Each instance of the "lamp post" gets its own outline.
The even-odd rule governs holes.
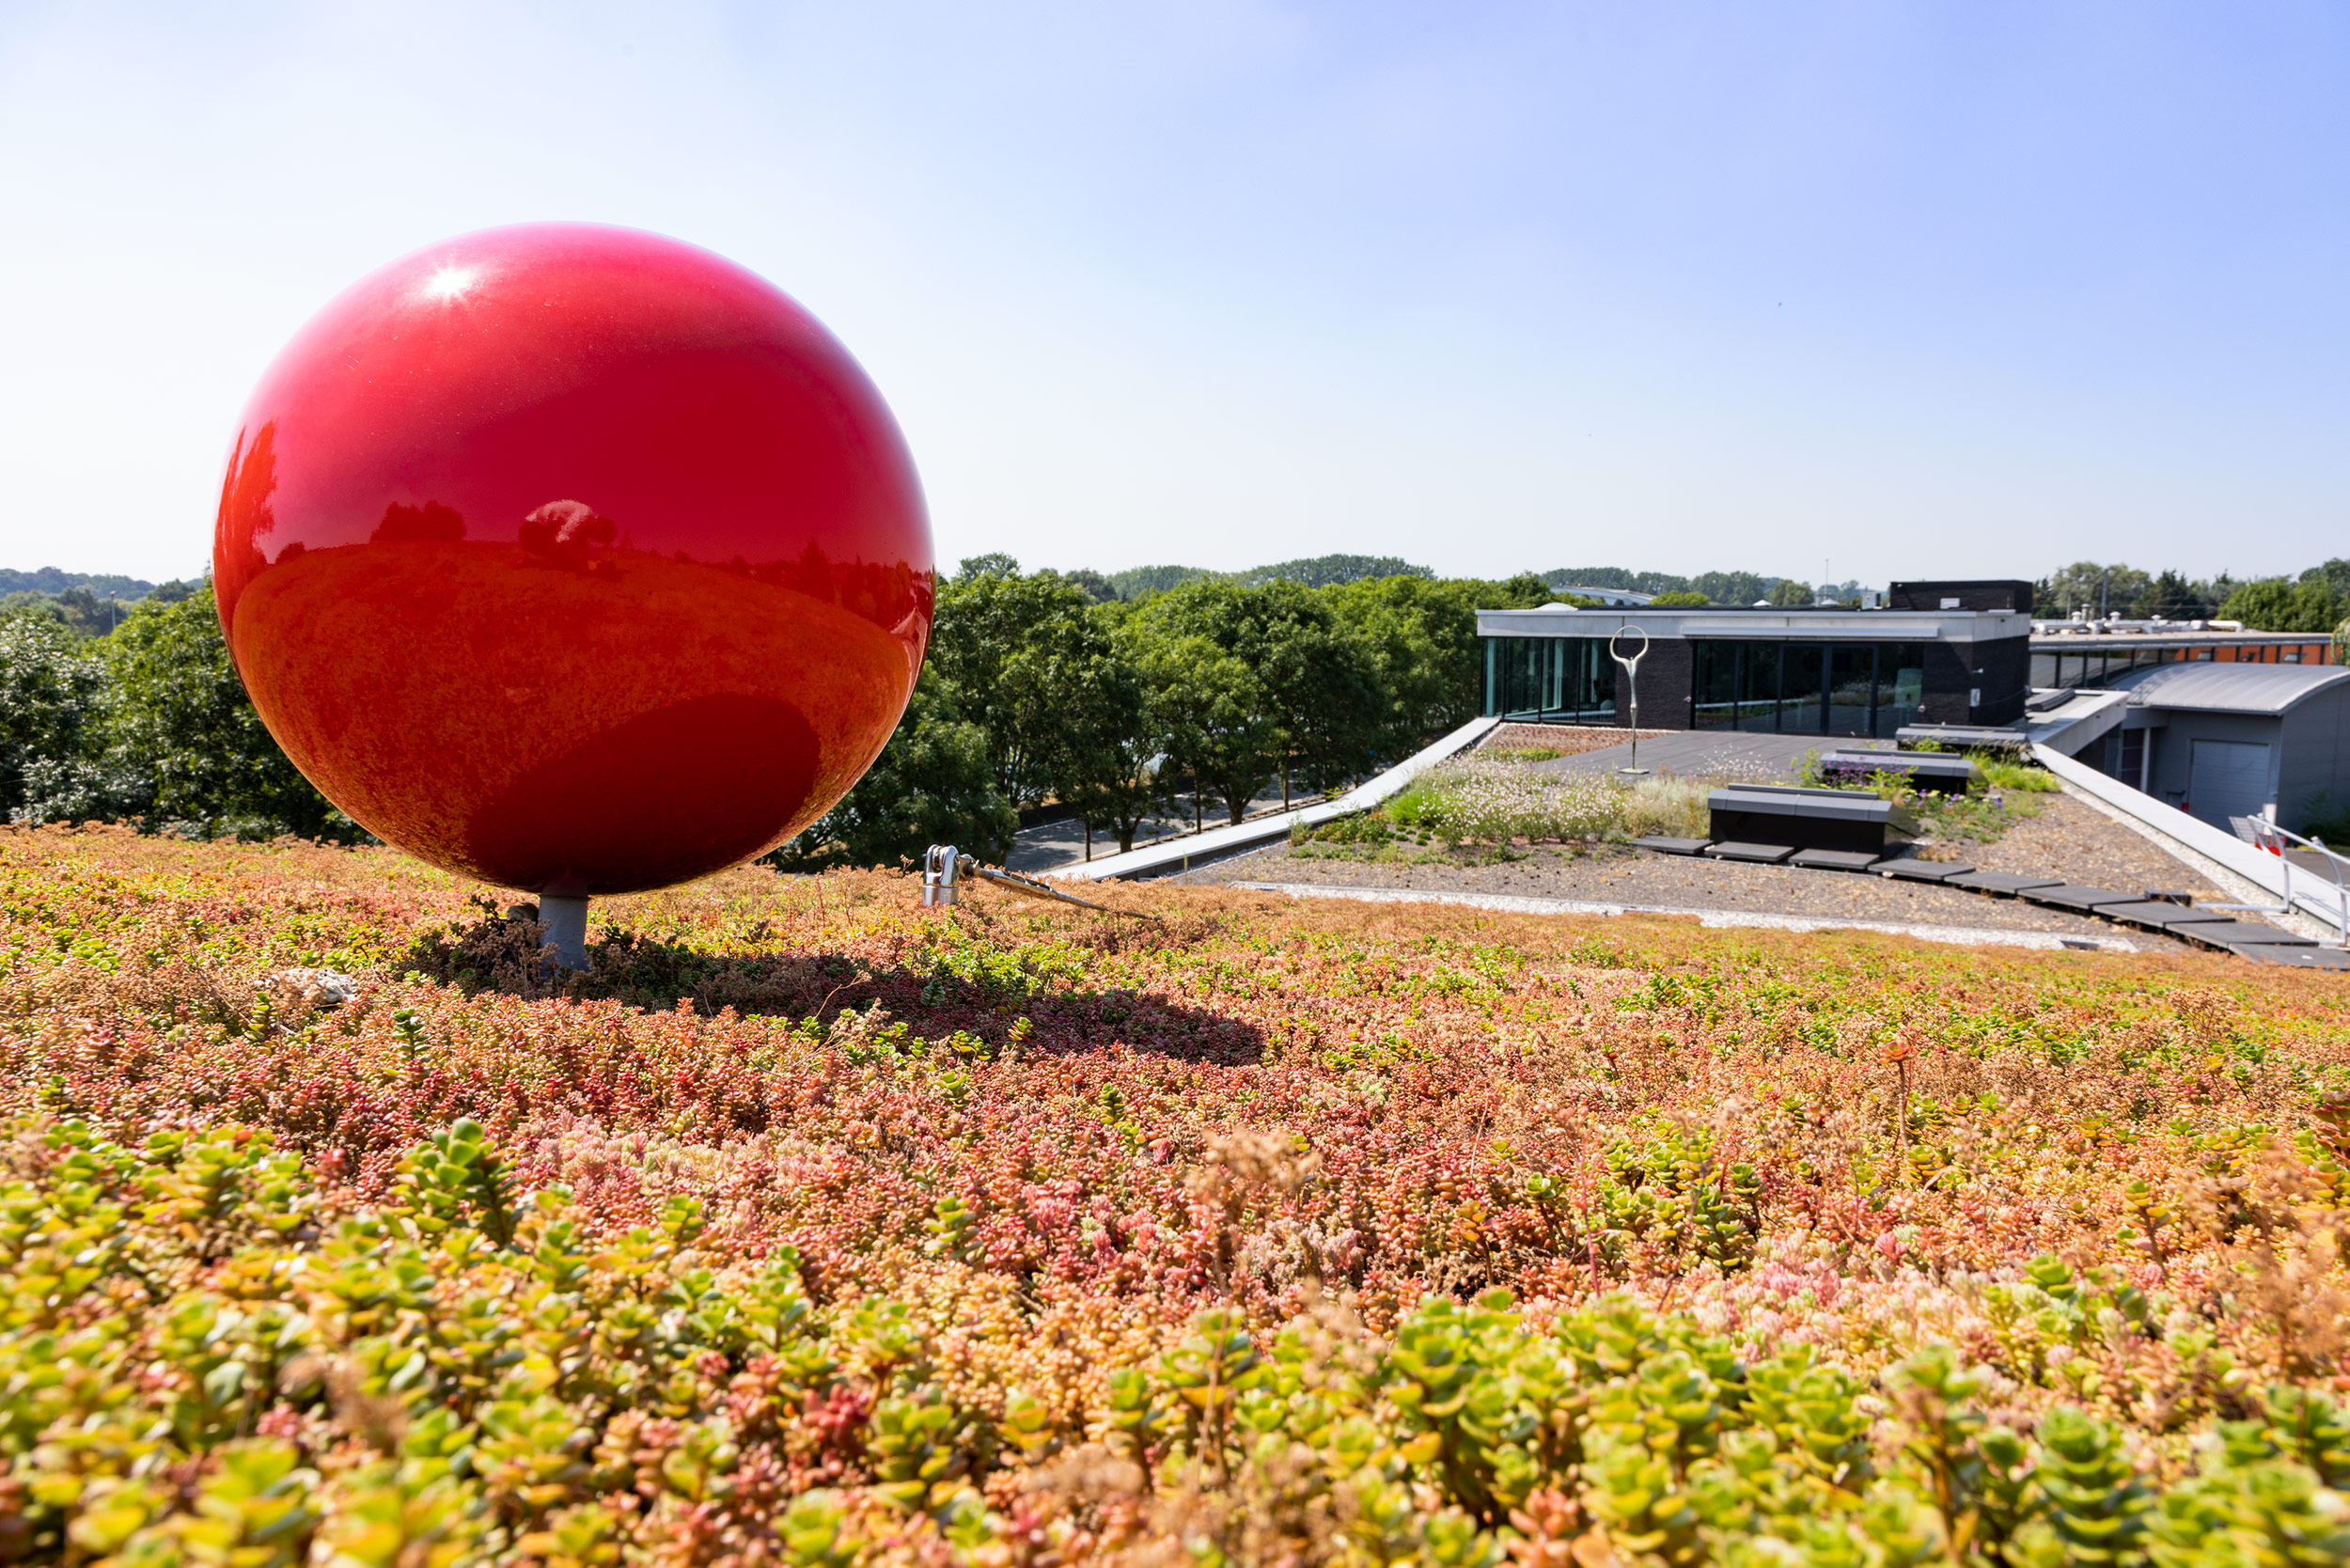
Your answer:
[[[1626,776],[1643,775],[1649,771],[1638,767],[1637,756],[1638,725],[1637,689],[1637,667],[1649,650],[1650,640],[1644,630],[1637,625],[1626,625],[1619,629],[1609,640],[1610,655],[1625,673],[1628,703],[1633,732],[1630,764],[1618,771]],[[1621,651],[1618,644],[1628,632],[1640,637],[1637,651],[1628,654]]]

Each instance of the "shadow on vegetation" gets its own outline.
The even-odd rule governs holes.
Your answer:
[[[1098,1049],[1116,1043],[1137,1052],[1225,1065],[1253,1064],[1262,1057],[1263,1032],[1247,1022],[1132,989],[1076,989],[1010,963],[966,964],[934,957],[928,964],[877,964],[843,952],[713,953],[609,927],[589,946],[586,971],[567,972],[554,964],[539,921],[494,916],[418,936],[400,962],[405,967],[475,996],[489,991],[524,999],[610,1000],[650,1011],[671,1011],[682,1004],[706,1018],[729,1010],[738,1015],[832,1022],[845,1010],[880,1007],[925,1039],[945,1039],[959,1030],[999,1048],[1019,1020],[1026,1019],[1026,1049],[1057,1053]],[[1145,929],[1107,919],[1073,934],[1072,945],[1103,953],[1185,943],[1214,928],[1206,917],[1197,933],[1174,925]]]

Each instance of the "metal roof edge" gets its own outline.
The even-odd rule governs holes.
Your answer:
[[[1426,769],[1465,749],[1506,721],[1498,715],[1475,718],[1338,799],[1168,840],[1096,860],[1045,869],[1035,874],[1047,878],[1078,881],[1113,880],[1140,875],[1188,860],[1219,858],[1286,837],[1293,825],[1316,825],[1371,807],[1400,792]]]
[[[2112,688],[2126,693],[2133,707],[2185,712],[2232,713],[2280,717],[2320,695],[2350,682],[2350,666],[2201,661],[2182,661],[2133,670],[2116,678]],[[2234,686],[2257,688],[2264,682],[2284,686],[2288,676],[2297,679],[2298,688],[2280,703],[2251,705],[2220,698],[2196,698],[2193,688]],[[2174,687],[2188,688],[2176,695],[2165,696]]]

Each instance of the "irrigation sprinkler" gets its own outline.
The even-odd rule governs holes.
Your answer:
[[[1619,629],[1609,641],[1609,654],[1624,671],[1632,731],[1632,748],[1629,765],[1617,771],[1623,776],[1641,776],[1651,771],[1637,766],[1638,710],[1637,693],[1637,667],[1649,651],[1650,639],[1644,629],[1637,625],[1628,625]],[[1637,650],[1628,655],[1618,648],[1618,643],[1627,633],[1636,634],[1640,638]]]

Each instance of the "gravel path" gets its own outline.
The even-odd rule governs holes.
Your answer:
[[[1981,868],[2060,877],[2070,882],[2130,892],[2153,889],[2188,891],[2201,902],[2225,897],[2193,870],[2140,836],[2068,794],[2037,795],[2044,808],[2041,817],[2020,820],[1995,842],[1967,847],[1962,856]]]
[[[1497,727],[1475,750],[1489,753],[1496,750],[1547,748],[1568,757],[1627,745],[1635,733],[1628,729],[1543,725],[1527,723],[1508,723]],[[1653,741],[1677,733],[1669,730],[1644,729],[1637,732],[1641,741]]]
[[[1285,843],[1188,873],[1176,880],[1193,884],[1252,882],[1445,890],[1691,909],[1709,909],[2111,937],[2123,933],[2142,950],[2184,952],[2186,945],[2086,917],[1955,889],[1863,875],[1665,855],[1618,845],[1582,854],[1536,845],[1516,861],[1492,865],[1386,862],[1294,854]],[[2199,900],[2217,896],[2201,879],[2140,837],[2068,796],[2043,796],[2041,817],[2020,821],[1994,844],[1968,846],[1963,857],[1983,868],[2032,872],[2126,891],[2155,887],[2194,891]]]

